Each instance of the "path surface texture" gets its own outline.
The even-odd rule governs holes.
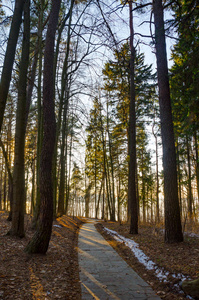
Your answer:
[[[82,299],[85,300],[95,299],[106,300],[110,299],[133,300],[131,299],[140,300],[156,300],[160,299],[144,280],[140,278],[136,272],[130,267],[128,265],[107,242],[96,229],[94,225],[95,221],[84,224],[81,228],[79,234],[78,249],[80,272],[80,277],[82,292]]]

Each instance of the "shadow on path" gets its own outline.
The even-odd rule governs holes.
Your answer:
[[[116,252],[101,235],[96,229],[94,225],[95,221],[92,221],[83,225],[80,230],[78,244],[78,254],[80,270],[80,277],[82,293],[82,299],[85,300],[95,299],[106,300],[110,299],[123,300],[156,300],[160,299],[146,282],[138,276],[138,275]]]

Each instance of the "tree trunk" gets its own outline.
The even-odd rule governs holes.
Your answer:
[[[111,171],[112,187],[112,221],[115,221],[115,202],[116,204],[115,197],[115,188],[114,171],[113,155],[112,152],[112,143],[109,129],[109,125],[108,127],[108,131],[109,145],[109,153],[110,157]]]
[[[118,180],[117,191],[118,207],[118,220],[120,223],[121,219],[120,213],[121,203],[121,176],[120,169],[119,160],[117,156],[118,164]]]
[[[4,177],[4,187],[3,185],[4,191],[3,190],[4,193],[4,210],[7,210],[7,173],[5,170]]]
[[[43,92],[43,101],[44,123],[44,133],[42,149],[41,155],[40,178],[41,211],[40,214],[38,227],[32,239],[25,249],[26,252],[31,253],[38,253],[45,254],[48,248],[52,230],[53,216],[53,199],[52,176],[52,164],[54,148],[55,144],[56,128],[54,105],[53,88],[53,71],[54,49],[55,36],[58,20],[61,0],[53,0],[52,4],[46,38],[46,41],[44,57],[44,69]]]
[[[66,140],[66,133],[67,135],[66,128],[66,120],[68,108],[69,96],[69,91],[67,91],[66,100],[65,100],[63,116],[62,129],[62,137],[61,154],[60,158],[61,164],[60,179],[59,192],[58,207],[57,216],[59,216],[59,217],[63,215],[65,211],[64,209],[65,187],[66,177],[65,170],[66,166],[65,162]]]
[[[158,153],[158,133],[154,131],[155,120],[154,119],[154,124],[152,128],[152,132],[155,139],[155,146],[156,150],[155,148],[156,158],[156,211],[155,220],[158,224],[160,222],[160,218],[159,205],[159,170]]]
[[[178,190],[179,198],[180,212],[181,218],[182,216],[182,197],[181,182],[181,175],[182,177],[181,173],[180,164],[179,149],[179,145],[178,140],[177,138],[176,156],[177,154],[177,168],[178,184]]]
[[[72,156],[72,151],[73,141],[73,137],[71,133],[71,135],[69,145],[70,145],[69,148],[69,155],[68,170],[67,186],[66,195],[66,199],[65,212],[67,212],[69,202],[70,194],[71,187],[70,186],[71,172]],[[72,122],[72,128],[73,126],[73,120]]]
[[[25,0],[16,0],[15,3],[14,15],[13,16],[8,41],[5,55],[3,68],[1,76],[0,89],[0,133],[1,131],[5,108],[10,84],[13,66],[14,62],[15,54],[17,43],[20,27],[22,20],[23,7],[24,7]]]
[[[110,171],[109,173],[109,168],[108,159],[107,162],[107,172],[109,180],[110,201],[111,203],[111,212],[110,210],[111,221],[115,221],[115,190],[114,173],[113,155],[112,152],[112,140],[110,132],[109,118],[109,103],[107,99],[107,125],[108,143],[109,148],[110,166]],[[110,173],[111,171],[111,175],[110,177]]]
[[[199,162],[198,147],[198,143],[197,132],[195,128],[194,134],[195,150],[196,163],[195,166],[196,174],[197,190],[198,202],[199,200]]]
[[[35,167],[36,163],[35,158],[32,163],[32,168],[31,166],[32,174],[32,183],[31,198],[31,207],[30,212],[32,216],[33,211],[34,213],[35,205],[35,172],[36,168]]]
[[[94,155],[95,162],[93,163],[95,164],[94,169],[94,199],[95,213],[95,217],[97,220],[97,167],[96,163],[97,157],[96,158],[97,154],[97,150],[96,147],[97,149],[96,143],[96,139],[95,137],[94,148],[95,146],[94,150],[95,154]]]
[[[109,168],[107,155],[106,151],[106,147],[104,144],[103,147],[105,152],[104,153],[105,162],[104,160],[105,165],[105,169],[103,170],[105,170],[106,180],[106,184],[107,200],[108,208],[110,215],[110,220],[113,221],[112,218],[112,201],[111,188],[110,181]],[[108,212],[107,210],[107,214],[108,216]]]
[[[54,155],[53,160],[53,184],[54,196],[53,194],[54,200],[54,218],[56,215],[57,193],[57,177],[58,179],[57,172],[57,153],[58,141],[60,134],[62,120],[61,116],[62,116],[63,107],[64,103],[64,97],[68,83],[68,61],[70,50],[71,31],[72,15],[73,8],[75,0],[71,0],[70,9],[59,30],[54,61],[54,74],[55,72],[56,65],[57,63],[57,59],[59,51],[59,45],[61,38],[61,34],[65,26],[65,24],[68,18],[69,18],[67,37],[66,53],[65,55],[62,73],[61,80],[61,90],[59,102],[59,106],[58,117],[56,127],[56,138]],[[54,80],[53,85],[54,91],[55,89],[55,77]]]
[[[30,1],[26,0],[24,7],[24,30],[22,48],[22,52],[20,66],[20,71],[18,85],[18,97],[16,119],[15,144],[15,156],[14,160],[13,183],[13,194],[12,217],[12,226],[9,234],[21,237],[25,236],[24,227],[25,199],[25,164],[24,160],[25,152],[25,143],[26,121],[26,101],[27,95],[26,91],[27,85],[27,77],[29,61],[30,30]]]
[[[99,205],[101,197],[103,187],[104,181],[104,175],[103,175],[100,187],[100,191],[99,192],[97,204],[96,211],[96,217],[97,219],[99,209]]]
[[[102,115],[100,110],[100,114],[101,130],[102,141],[103,149],[103,169],[104,177],[106,184],[104,186],[104,191],[106,187],[107,199],[107,204],[110,212],[111,214],[111,209],[110,200],[109,195],[110,197],[109,188],[108,180],[108,176],[107,171],[108,173],[107,167],[107,163],[106,146],[106,142],[104,136],[103,130]],[[103,214],[105,217],[105,215],[104,204],[103,205]]]
[[[109,204],[108,207],[109,205],[110,219],[112,221],[114,221],[114,217],[113,202],[112,191],[110,177],[109,166],[109,162],[107,156],[107,154],[105,154],[106,156],[106,167],[107,183],[107,200]]]
[[[134,68],[135,53],[134,42],[133,16],[132,7],[132,1],[130,0],[129,3],[130,30],[130,48],[131,52],[130,63],[130,96],[129,119],[129,128],[128,133],[129,147],[129,151],[128,156],[129,154],[128,187],[128,200],[130,211],[130,234],[138,234],[138,209],[137,205],[136,182],[136,124],[135,101],[135,97]]]
[[[13,220],[12,219],[12,213],[13,197],[13,176],[12,176],[9,162],[7,153],[4,146],[2,141],[0,137],[0,146],[2,149],[3,154],[5,161],[5,165],[8,173],[9,185],[9,193],[10,209],[9,215],[7,219],[9,221]],[[0,173],[2,174],[2,172]],[[2,175],[0,176],[2,177]]]
[[[39,216],[40,210],[41,201],[40,196],[40,188],[39,190],[40,182],[40,173],[39,171],[40,167],[41,151],[43,135],[43,120],[42,103],[41,105],[42,99],[41,87],[42,79],[42,74],[43,56],[42,35],[43,22],[44,4],[44,0],[42,0],[41,3],[41,8],[39,16],[38,41],[39,51],[38,56],[39,54],[39,65],[38,78],[37,99],[37,108],[38,112],[37,125],[37,152],[36,173],[36,202],[34,211],[33,216],[32,224],[32,228],[36,228]]]
[[[146,223],[146,197],[145,184],[146,184],[143,174],[142,177],[142,195],[143,209],[143,223]]]
[[[92,182],[91,184],[90,182],[86,190],[85,195],[85,217],[88,218],[89,218],[89,210],[90,198],[90,194],[92,186]]]
[[[171,243],[174,242],[179,242],[183,241],[182,227],[181,226],[180,211],[178,199],[177,170],[176,169],[176,158],[173,126],[171,106],[169,82],[167,61],[166,48],[164,25],[162,0],[153,0],[153,7],[155,27],[155,41],[157,64],[159,95],[160,114],[161,124],[161,130],[163,149],[163,157],[164,179],[165,224],[165,242]]]
[[[188,281],[186,280],[182,282],[182,288],[185,293],[186,294],[192,296],[190,297],[194,297],[194,299],[198,299],[199,297],[199,278],[191,281]]]
[[[105,180],[106,180],[104,175],[103,191],[102,206],[102,215],[101,219],[103,220],[105,217]]]
[[[141,193],[142,197],[142,202],[143,208],[142,206],[143,218],[143,223],[146,223],[146,197],[145,188],[146,182],[144,172],[144,157],[143,150],[142,148],[141,159],[141,172],[142,176],[141,174],[142,184],[142,189]]]
[[[151,210],[151,222],[152,224],[154,220],[153,213],[153,190],[151,187],[150,194]]]
[[[66,178],[65,183],[65,205],[64,214],[66,214],[68,210],[68,192],[69,188],[68,183],[69,185],[68,178],[68,143],[67,143],[69,130],[68,129],[68,124],[67,124],[65,129],[67,133],[65,137],[65,143],[66,147],[65,152],[65,180]]]
[[[160,221],[159,203],[159,170],[158,155],[158,145],[157,136],[155,137],[156,151],[156,178],[157,182],[156,189],[156,220],[158,224]]]
[[[193,211],[193,197],[192,193],[191,176],[191,167],[190,156],[190,152],[188,136],[186,136],[186,140],[187,154],[188,173],[188,193],[187,197],[188,211],[188,215],[190,219],[192,219]]]

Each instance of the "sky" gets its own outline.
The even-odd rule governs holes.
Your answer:
[[[102,2],[102,8],[108,23],[118,42],[125,42],[129,37],[129,10],[128,6],[123,7],[118,0],[116,1],[109,0]],[[149,24],[150,16],[150,7],[148,13],[142,14],[134,13],[135,44],[139,44],[140,53],[142,51],[145,55],[145,64],[152,64],[154,72],[156,70],[156,59],[154,49],[150,44],[152,38],[143,38],[139,35],[146,35],[150,36]],[[102,69],[104,65],[112,55],[112,49],[111,49],[104,46],[99,48],[96,52],[92,54],[93,60],[94,65],[92,71],[90,68],[90,77],[96,78],[93,80],[102,81]],[[168,62],[170,67],[173,63],[170,59],[170,49],[173,43],[173,40],[167,38],[167,44]],[[84,97],[82,101],[86,104],[87,113],[88,115],[92,104],[88,97]],[[13,5],[14,1],[8,0],[3,0],[3,2],[7,7]],[[84,161],[83,153],[81,149],[77,156],[79,161]],[[106,43],[110,43],[106,40],[106,36],[102,36],[100,38]],[[93,13],[95,9],[95,4],[88,12]],[[172,17],[167,11],[165,19]],[[101,17],[98,12],[96,16],[100,21]],[[11,15],[11,12],[8,8],[7,11],[8,15]],[[154,144],[153,139],[150,144],[152,148]]]
[[[125,42],[129,37],[129,10],[128,6],[124,7],[121,6],[119,1],[107,1],[102,7],[110,27],[115,36],[116,40],[120,43]],[[150,45],[151,40],[149,27],[149,23],[147,23],[150,19],[150,12],[142,15],[135,13],[134,14],[135,44],[139,43],[139,50],[145,54],[145,63],[149,65],[152,64],[154,73],[156,70],[156,59],[154,51],[154,47]],[[97,52],[93,54],[93,63],[95,60],[95,71],[91,71],[91,75],[96,79],[96,81],[102,82],[102,69],[104,65],[112,56],[113,51],[114,47],[114,43],[112,43],[113,49],[102,46],[104,47],[99,48]],[[149,142],[149,146],[154,162],[155,160],[155,156],[154,139],[151,135]],[[172,40],[168,39],[167,42],[167,48],[168,58],[170,58],[170,48],[172,45]],[[92,98],[85,100],[89,115],[89,110],[92,105]],[[81,151],[78,154],[77,159],[80,161],[84,161]],[[160,146],[159,150],[159,154],[160,160],[159,162],[161,170],[161,162],[162,150]],[[108,43],[106,40],[106,34],[100,38],[105,42],[103,43]],[[150,126],[147,130],[151,134],[152,130]],[[149,36],[149,38],[143,38],[139,35]],[[166,18],[171,18],[168,12]],[[168,60],[170,66],[172,62]],[[99,16],[95,16],[97,17],[102,18]]]

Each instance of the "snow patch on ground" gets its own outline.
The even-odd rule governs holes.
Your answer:
[[[185,234],[191,237],[195,238],[199,238],[199,235],[198,234],[185,232]]]
[[[158,267],[158,265],[153,262],[147,255],[145,255],[143,251],[139,248],[139,244],[134,241],[134,240],[126,238],[115,231],[109,229],[105,227],[104,226],[104,230],[109,234],[116,240],[119,242],[123,243],[128,247],[129,247],[134,254],[138,261],[144,265],[147,270],[154,270],[155,272],[156,277],[161,281],[165,282],[169,282],[168,276],[169,274],[174,278],[180,279],[182,281],[189,279],[191,278],[189,278],[180,273],[176,274],[172,274],[167,271],[163,268]]]
[[[154,270],[156,276],[160,281],[165,282],[169,282],[169,278],[168,277],[169,275],[182,281],[186,280],[190,280],[192,278],[187,277],[181,273],[175,274],[170,273],[163,268],[158,267],[158,265],[156,264],[146,255],[144,253],[139,247],[139,244],[134,241],[134,240],[126,238],[115,231],[109,229],[105,227],[103,227],[104,231],[105,231],[109,234],[117,241],[123,243],[128,247],[129,247],[134,254],[137,259],[141,263],[145,266],[147,270]],[[175,284],[175,289],[180,293],[184,294],[182,290],[181,289],[179,284]],[[186,298],[194,300],[191,296],[187,295]],[[194,236],[195,238],[195,233]]]

